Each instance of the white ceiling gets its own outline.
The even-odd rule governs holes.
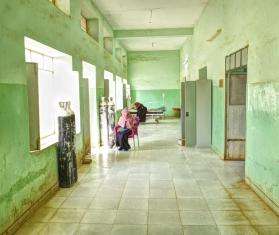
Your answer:
[[[187,39],[186,35],[185,37],[155,37],[135,38],[131,38],[121,39],[122,44],[125,46],[128,51],[148,51],[169,50],[179,50],[185,42]]]
[[[139,29],[162,28],[192,27],[196,22],[200,15],[208,0],[135,0],[93,0],[98,7],[111,24],[114,29]],[[153,11],[152,18],[150,24],[151,8]]]
[[[92,0],[97,6],[109,22],[114,29],[146,29],[169,28],[193,27],[199,18],[208,1],[209,0],[131,0]],[[146,45],[150,44],[151,39],[133,38],[128,39],[121,39],[124,45],[127,45],[127,49],[132,50],[138,49],[139,45],[144,42],[143,47],[150,48]],[[162,50],[165,46],[172,49],[178,46],[180,46],[182,38],[169,39],[168,43],[166,39],[160,39],[156,38],[158,44],[162,43],[160,47]],[[172,48],[170,44],[174,45]]]

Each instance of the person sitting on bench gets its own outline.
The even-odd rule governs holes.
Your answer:
[[[137,117],[138,117],[140,122],[145,122],[146,120],[147,108],[142,104],[138,102],[136,102],[135,101],[134,106],[137,111]]]

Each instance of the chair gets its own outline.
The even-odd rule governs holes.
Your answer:
[[[133,128],[131,133],[128,137],[128,139],[133,139],[133,143],[134,149],[135,151],[135,136],[137,137],[137,141],[138,147],[139,149],[139,140],[138,129],[140,122],[139,118],[137,117],[135,117],[135,119],[134,128]],[[119,126],[115,126],[114,130],[115,136],[118,130]]]
[[[137,144],[139,149],[139,139],[138,130],[139,124],[140,122],[138,117],[136,117],[135,120],[134,128],[133,128],[131,133],[128,137],[128,139],[133,139],[133,143],[134,149],[135,151],[135,135],[137,138]]]

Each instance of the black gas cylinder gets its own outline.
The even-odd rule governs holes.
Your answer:
[[[59,141],[57,147],[58,172],[59,174],[59,186],[63,188],[67,188],[72,186],[76,182],[78,177],[77,172],[77,167],[75,147],[75,115],[73,114],[71,115],[58,117],[59,135]]]

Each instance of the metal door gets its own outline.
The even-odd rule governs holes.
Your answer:
[[[226,85],[226,150],[226,154],[225,158],[229,160],[244,160],[245,158],[246,119],[246,90],[247,76],[246,74],[228,73]]]
[[[185,96],[186,96],[185,100],[186,118],[186,123],[185,127],[186,131],[185,130],[186,140],[186,145],[191,147],[196,145],[196,82],[194,81],[187,81],[186,84],[186,91]]]
[[[185,100],[186,96],[185,95],[186,89],[185,82],[181,82],[181,91],[180,93],[181,97],[180,101],[181,99],[181,113],[180,117],[181,127],[181,145],[184,146],[185,146],[185,134],[186,128],[185,130],[186,126],[185,128],[186,123],[185,116],[186,112],[185,111]]]
[[[196,136],[197,142],[197,147],[207,148],[211,147],[211,137],[212,111],[211,107],[212,103],[212,80],[202,79],[196,82],[196,126],[197,134],[196,132],[197,138]]]

